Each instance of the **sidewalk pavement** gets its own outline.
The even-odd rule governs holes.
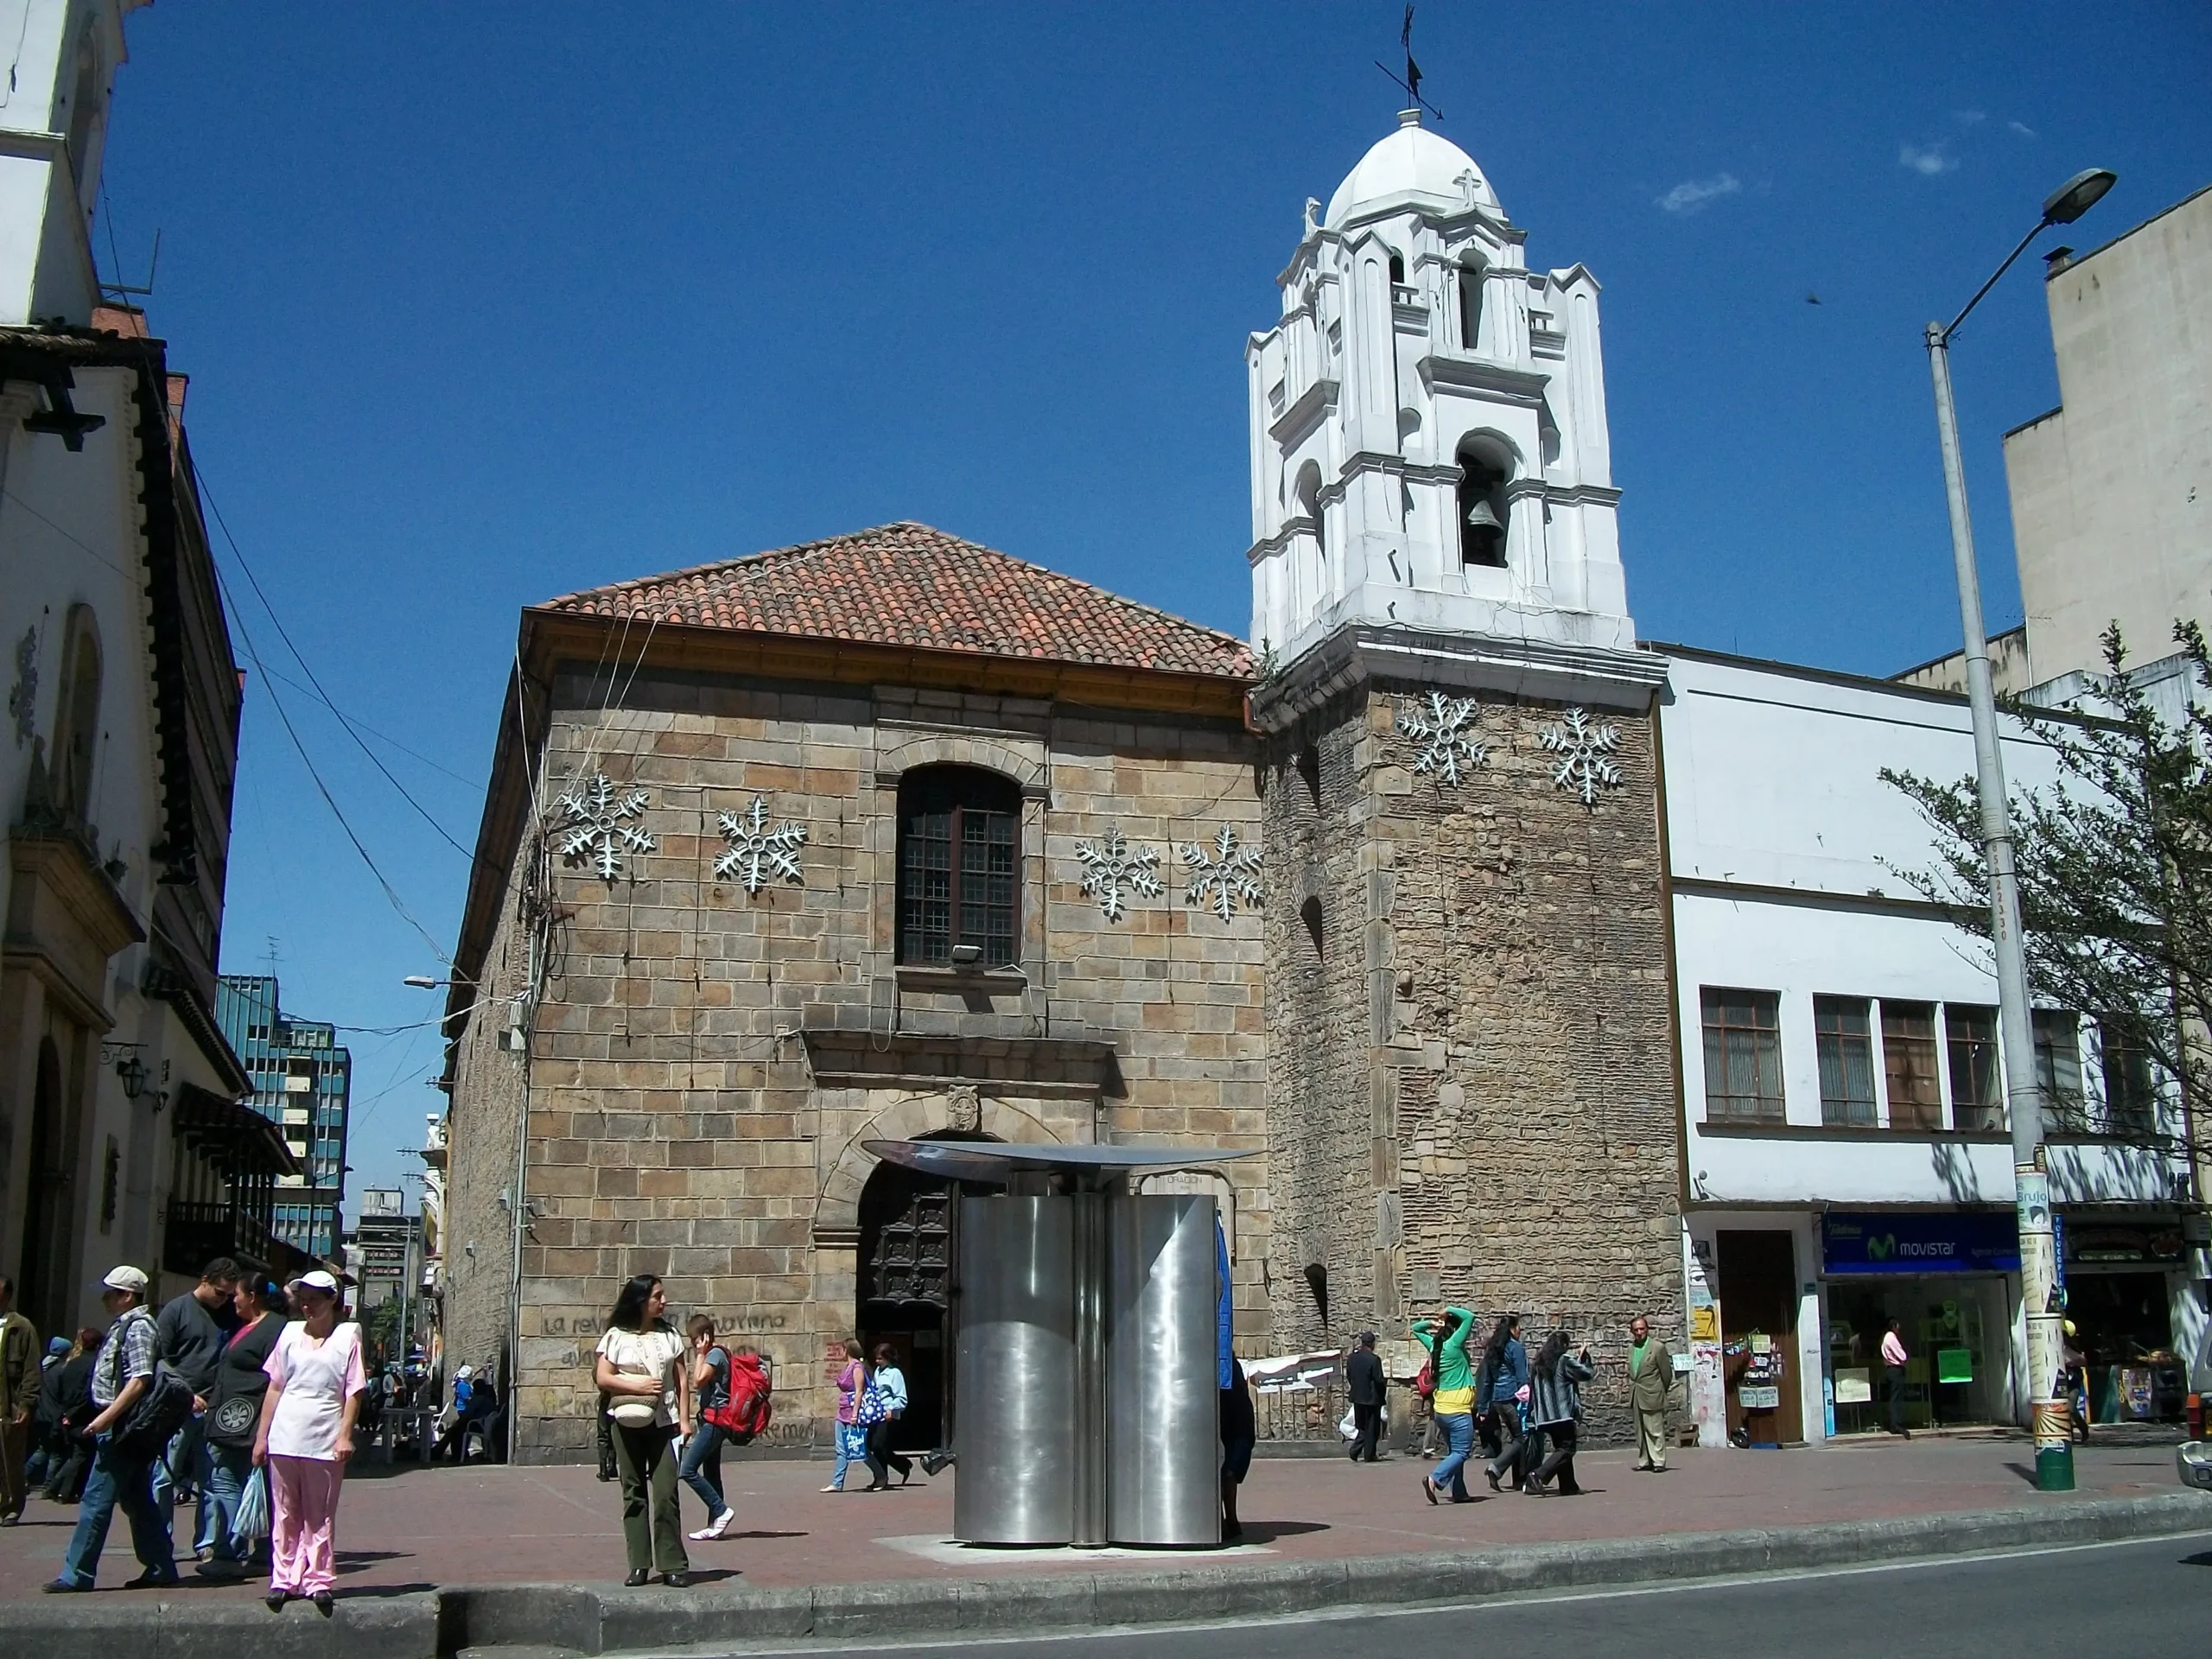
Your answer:
[[[2078,1493],[2062,1500],[2034,1492],[2032,1449],[2021,1440],[1914,1439],[1778,1452],[1682,1450],[1664,1475],[1632,1472],[1626,1449],[1586,1452],[1577,1459],[1585,1497],[1491,1497],[1476,1470],[1477,1503],[1430,1507],[1415,1484],[1428,1465],[1401,1456],[1370,1467],[1338,1459],[1258,1459],[1243,1493],[1243,1545],[1214,1552],[971,1551],[950,1544],[952,1472],[886,1493],[823,1495],[827,1462],[728,1461],[723,1473],[737,1521],[724,1541],[688,1544],[696,1585],[749,1590],[1046,1577],[1077,1571],[1097,1578],[1199,1566],[1217,1575],[1243,1568],[1510,1547],[1931,1518],[2050,1503],[2163,1498],[2178,1492],[2171,1442],[2150,1438],[2076,1451]],[[624,1573],[618,1486],[600,1484],[588,1466],[363,1467],[345,1486],[339,1522],[340,1599],[463,1586],[613,1583]],[[21,1526],[0,1531],[0,1600],[34,1596],[57,1571],[76,1512],[35,1497]],[[175,1605],[246,1605],[261,1594],[262,1581],[223,1586],[194,1580],[188,1563]],[[137,1571],[119,1515],[99,1571],[100,1590],[113,1591]],[[57,1602],[78,1608],[142,1599],[136,1592]],[[682,1497],[686,1529],[705,1524],[700,1504],[686,1491]]]

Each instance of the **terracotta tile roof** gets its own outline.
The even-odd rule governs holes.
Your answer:
[[[1256,677],[1255,659],[1243,641],[1067,576],[917,523],[897,523],[838,537],[565,595],[541,607],[550,612],[657,620],[668,624],[1247,679]]]

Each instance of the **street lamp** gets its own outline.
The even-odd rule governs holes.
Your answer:
[[[2011,824],[1949,369],[1949,343],[1962,322],[2038,234],[2051,225],[2072,223],[2107,192],[2117,178],[2109,169],[2088,169],[2069,180],[2045,200],[2040,219],[1948,326],[1931,321],[1924,332],[1931,368],[1961,611],[1982,836],[1989,875],[1992,934],[1999,995],[2002,1059],[2015,1169],[2016,1211],[2037,1487],[2045,1491],[2071,1491],[2075,1485],[2068,1408],[2056,1397],[2063,1314],[2056,1302],[2054,1248],[2040,1086],[2037,1077]]]

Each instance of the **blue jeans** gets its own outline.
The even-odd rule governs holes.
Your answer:
[[[862,1461],[865,1456],[866,1430],[858,1425],[836,1422],[835,1444],[836,1461],[831,1484],[837,1491],[844,1491],[848,1470],[854,1463]]]
[[[203,1417],[196,1414],[186,1420],[172,1438],[162,1457],[152,1464],[152,1495],[163,1514],[165,1525],[173,1531],[173,1513],[179,1491],[204,1491],[207,1478]],[[210,1548],[207,1507],[202,1503],[198,1510],[195,1525],[194,1554]]]
[[[723,1493],[720,1468],[721,1452],[728,1439],[723,1429],[702,1421],[686,1443],[678,1470],[679,1478],[707,1507],[708,1521],[710,1525],[729,1509]]]
[[[213,1534],[207,1547],[215,1560],[244,1561],[248,1556],[232,1542],[237,1514],[245,1487],[253,1475],[250,1447],[207,1445],[206,1476],[200,1498],[201,1532]],[[253,1554],[258,1555],[266,1554],[266,1538],[256,1544]]]
[[[1440,1414],[1436,1419],[1445,1436],[1447,1450],[1428,1478],[1433,1485],[1440,1489],[1449,1483],[1451,1495],[1455,1501],[1468,1497],[1463,1471],[1473,1447],[1474,1432],[1471,1413]]]
[[[153,1459],[122,1456],[105,1436],[95,1448],[73,1538],[67,1550],[60,1579],[82,1589],[95,1584],[99,1562],[115,1510],[121,1506],[129,1522],[135,1554],[146,1572],[159,1580],[175,1580],[176,1574],[167,1516],[154,1499],[151,1485]]]

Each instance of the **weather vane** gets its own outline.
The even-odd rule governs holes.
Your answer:
[[[1412,53],[1411,40],[1414,6],[1409,3],[1406,6],[1402,30],[1402,43],[1405,54],[1405,72],[1402,78],[1377,60],[1376,67],[1407,93],[1410,107],[1426,110],[1440,123],[1444,119],[1443,113],[1421,94],[1419,89],[1422,73]]]

